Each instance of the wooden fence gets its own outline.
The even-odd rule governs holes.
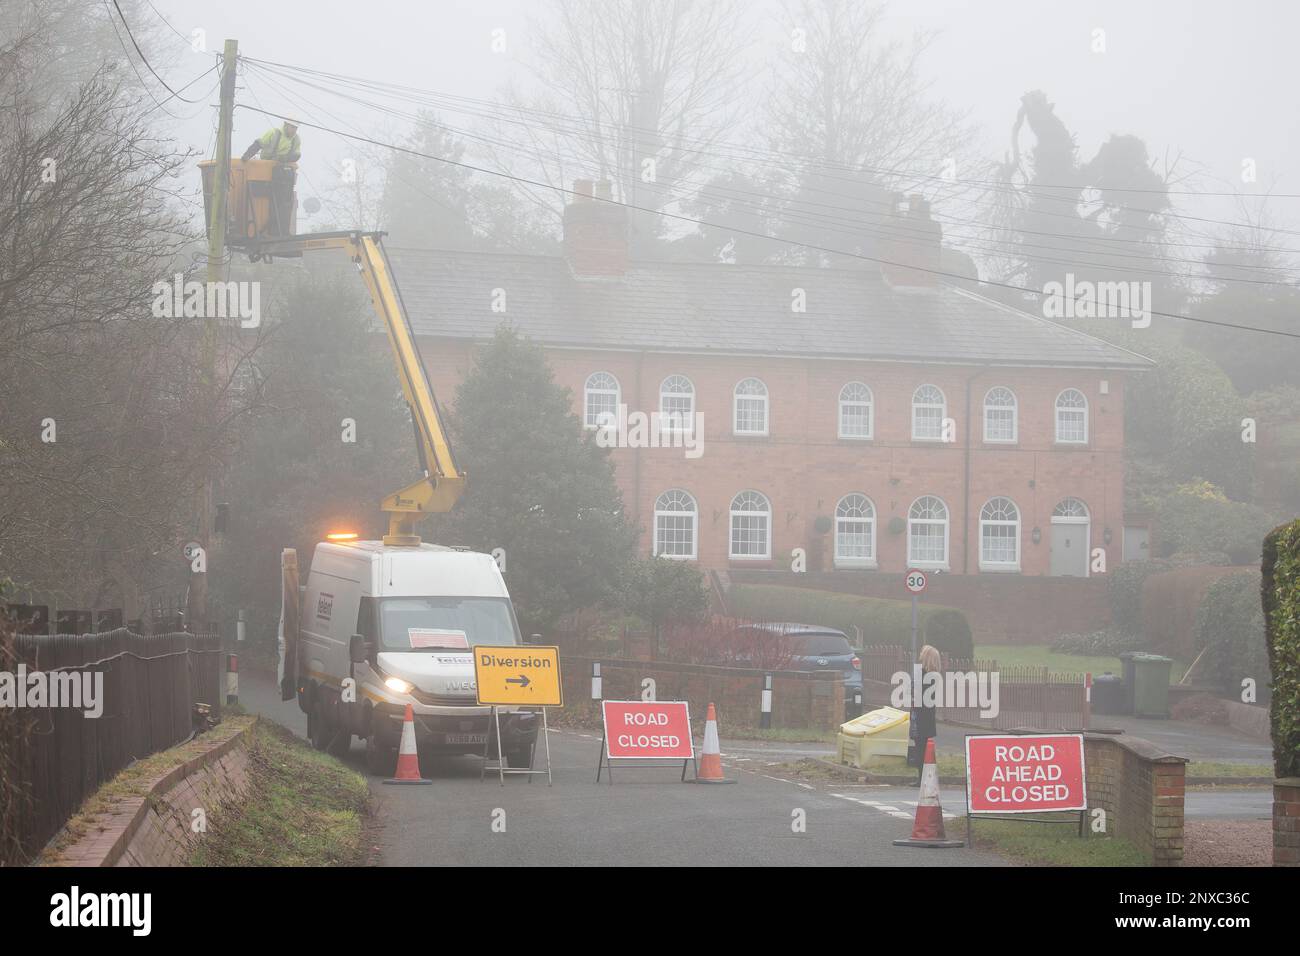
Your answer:
[[[8,750],[6,765],[14,779],[5,779],[6,787],[17,787],[21,798],[5,802],[18,816],[17,826],[8,828],[18,839],[0,842],[0,864],[19,863],[39,850],[94,790],[132,762],[188,739],[195,732],[194,704],[209,704],[213,717],[219,719],[224,690],[220,641],[216,634],[174,633],[143,635],[122,629],[101,633],[74,635],[12,635],[10,668],[16,673],[18,664],[47,675],[102,675],[101,715],[88,717],[85,707],[41,706],[21,708],[24,732],[0,744]]]
[[[945,674],[957,672],[998,675],[998,714],[993,717],[982,717],[978,706],[938,708],[938,720],[979,725],[995,731],[1027,726],[1043,729],[1079,730],[1087,729],[1089,716],[1085,674],[1081,672],[1051,672],[1047,667],[1028,665],[1000,666],[996,660],[961,660],[944,657],[943,670]],[[895,672],[911,672],[909,650],[900,646],[879,645],[865,647],[859,652],[864,681],[869,689],[874,681],[877,701],[883,684],[889,685]],[[973,694],[967,694],[967,703],[974,704]]]

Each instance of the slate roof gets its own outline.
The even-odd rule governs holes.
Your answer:
[[[389,252],[412,325],[419,336],[487,339],[504,320],[543,346],[765,355],[976,364],[1091,367],[1143,369],[1154,365],[1150,360],[1077,331],[954,286],[920,289],[891,287],[875,271],[776,266],[634,262],[620,278],[577,278],[565,258],[474,252],[421,250],[390,247]],[[793,314],[790,305],[793,288],[806,289],[807,312]],[[492,289],[506,289],[506,313],[491,312]]]

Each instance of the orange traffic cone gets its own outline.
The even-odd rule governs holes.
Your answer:
[[[942,848],[961,847],[965,845],[964,841],[946,839],[940,802],[937,770],[935,759],[934,738],[928,738],[921,778],[920,792],[911,838],[894,840],[893,845]]]
[[[383,780],[383,784],[403,784],[430,785],[433,781],[421,777],[419,767],[412,705],[407,703],[406,707],[396,766],[395,777]]]
[[[736,780],[724,778],[720,754],[720,748],[714,703],[710,702],[707,711],[702,752],[694,782],[705,784],[734,784]]]

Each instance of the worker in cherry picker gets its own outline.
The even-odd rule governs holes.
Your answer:
[[[297,133],[298,127],[294,120],[285,119],[282,126],[268,130],[252,143],[243,154],[242,159],[247,161],[260,151],[260,160],[272,160],[282,163],[296,162],[301,157],[301,140]]]

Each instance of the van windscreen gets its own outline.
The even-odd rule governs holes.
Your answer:
[[[386,650],[465,649],[477,645],[510,645],[520,643],[518,630],[510,603],[504,598],[470,597],[391,597],[378,600],[382,645]]]

